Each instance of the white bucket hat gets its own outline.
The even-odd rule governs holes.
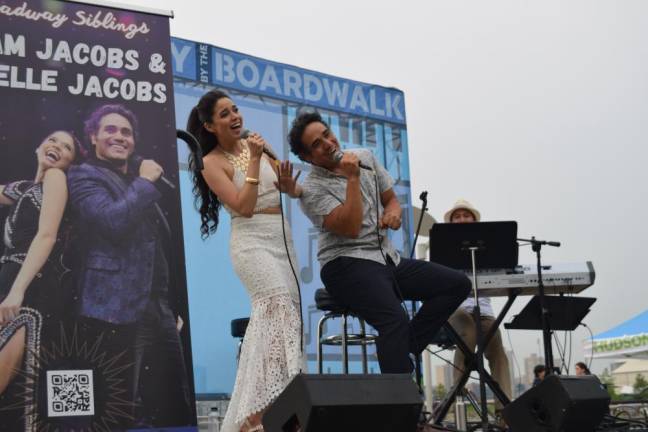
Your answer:
[[[452,215],[456,210],[460,209],[464,209],[470,211],[475,217],[475,221],[478,222],[480,221],[480,212],[468,201],[463,199],[459,199],[450,210],[447,211],[444,216],[444,222],[448,223],[452,221],[451,220]]]

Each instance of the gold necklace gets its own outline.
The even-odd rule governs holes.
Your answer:
[[[250,159],[249,150],[247,145],[242,145],[242,149],[240,153],[236,156],[226,151],[222,150],[224,154],[228,160],[235,168],[239,170],[243,173],[246,173],[247,171]]]

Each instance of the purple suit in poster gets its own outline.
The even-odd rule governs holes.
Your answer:
[[[132,324],[141,317],[151,294],[153,278],[153,268],[157,235],[155,227],[147,219],[150,209],[154,208],[161,195],[154,184],[140,177],[134,177],[129,183],[107,167],[89,163],[85,163],[77,167],[72,167],[68,175],[71,208],[74,212],[74,218],[84,244],[77,268],[78,286],[81,294],[79,315],[115,324]]]

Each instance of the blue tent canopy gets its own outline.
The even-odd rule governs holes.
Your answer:
[[[628,335],[634,335],[648,332],[648,309],[642,313],[620,324],[613,328],[595,336],[595,340],[602,339],[616,338]]]
[[[595,336],[593,340],[587,340],[584,345],[586,356],[597,358],[629,357],[642,358],[648,358],[648,310],[610,329]]]

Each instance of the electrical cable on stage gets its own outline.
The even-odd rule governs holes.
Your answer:
[[[566,368],[565,355],[565,351],[558,337],[555,332],[552,332],[552,335],[555,342],[559,357],[561,359],[561,363],[560,372],[562,373],[563,370],[565,370],[565,374],[568,374],[569,372]]]
[[[439,353],[446,350],[447,349],[441,349],[437,351],[432,351],[431,349],[427,348],[424,350],[451,366],[455,369],[463,374],[466,371],[457,366],[452,362],[444,358],[437,353]],[[468,378],[471,379],[475,381],[479,381],[479,378],[469,375]]]
[[[510,334],[510,330],[506,327],[506,332],[510,347],[511,347],[511,351],[513,358],[518,374],[518,388],[520,388],[522,384],[521,370],[519,364],[517,357],[513,348],[513,346]]]
[[[376,230],[378,242],[378,246],[386,266],[389,266],[385,253],[382,247],[382,236],[380,233],[379,206],[382,203],[379,199],[379,191],[377,178],[377,174],[373,171],[370,171],[374,178],[374,184],[376,193],[375,196],[376,218]],[[401,301],[401,305],[407,315],[409,315],[406,304],[399,286],[393,271],[391,271],[391,275],[397,292]],[[414,344],[417,345],[416,338],[413,332]],[[420,385],[418,382],[417,384],[420,389]]]
[[[283,192],[279,191],[279,202],[281,218],[283,238],[288,260],[294,277],[297,285],[299,301],[300,330],[300,349],[303,356],[304,352],[304,345],[303,341],[304,327],[302,307],[302,298],[301,289],[298,278],[291,259],[285,230],[285,223],[283,206],[282,193]]]
[[[619,427],[627,426],[627,431],[637,430],[630,427],[630,423],[631,424],[641,427],[643,431],[648,428],[648,422],[636,420],[628,418],[624,418],[614,415],[606,414],[603,419],[603,420],[596,430],[603,432],[608,430],[612,430],[619,431]],[[618,424],[619,421],[622,424]]]
[[[503,428],[496,425],[489,424],[488,431],[482,431],[485,432],[506,432],[508,429]],[[467,429],[468,432],[473,432],[478,430],[482,430],[482,425],[478,424]]]
[[[568,372],[571,367],[572,356],[573,346],[572,347],[573,339],[573,331],[565,331],[565,335],[570,337],[569,338],[569,352],[568,350],[569,355],[567,364],[567,368]],[[568,284],[569,290],[568,288],[567,297],[569,298],[573,298],[574,296],[573,290],[574,288],[572,284],[570,284],[572,283]],[[567,310],[565,313],[567,314]],[[567,339],[566,337],[565,340]]]
[[[589,370],[593,361],[594,349],[594,338],[593,333],[591,329],[586,323],[582,322],[581,321],[580,325],[586,327],[590,334],[591,346],[591,353],[589,362],[588,367]]]
[[[374,178],[375,193],[376,221],[376,231],[378,239],[378,245],[382,256],[386,266],[389,266],[385,253],[382,247],[382,238],[380,231],[379,207],[381,204],[379,197],[379,189],[378,185],[377,174],[375,171],[370,171]],[[395,275],[395,265],[390,273],[397,293],[399,297],[403,310],[408,317],[410,315],[403,295]],[[414,331],[411,331],[410,335],[411,335],[414,347],[418,346],[418,342]],[[422,394],[423,392],[422,385],[417,378],[416,384]]]

